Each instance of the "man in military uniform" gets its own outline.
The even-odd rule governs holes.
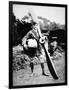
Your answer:
[[[45,55],[44,51],[40,43],[42,41],[39,41],[39,34],[37,28],[37,24],[36,22],[33,26],[32,30],[29,31],[22,40],[22,43],[24,51],[29,57],[30,59],[30,65],[32,73],[33,73],[34,67],[33,60],[34,56],[35,56],[39,57],[40,65],[41,63],[42,73],[43,75],[48,76],[45,74],[44,67],[44,63],[46,59],[44,58],[46,58]],[[37,52],[38,50],[38,54]]]

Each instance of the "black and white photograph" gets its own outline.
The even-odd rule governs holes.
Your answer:
[[[43,3],[45,4],[40,3],[36,3],[20,2],[9,1],[9,88],[32,87],[51,86],[62,85],[66,85],[67,83],[67,5],[59,4],[49,4]]]

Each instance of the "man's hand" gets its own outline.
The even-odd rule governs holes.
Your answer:
[[[40,41],[41,44],[44,44],[46,41],[46,36],[42,36],[39,41]]]

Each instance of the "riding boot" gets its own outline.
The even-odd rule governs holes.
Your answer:
[[[44,63],[41,63],[42,73],[42,75],[49,76],[45,74],[44,69]]]
[[[30,67],[33,74],[34,64],[32,63],[30,63]]]

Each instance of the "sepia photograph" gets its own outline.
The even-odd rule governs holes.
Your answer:
[[[9,1],[9,88],[15,88],[34,87],[50,86],[63,85],[67,85],[67,5],[59,4],[53,4],[39,3],[17,2],[13,1]]]

